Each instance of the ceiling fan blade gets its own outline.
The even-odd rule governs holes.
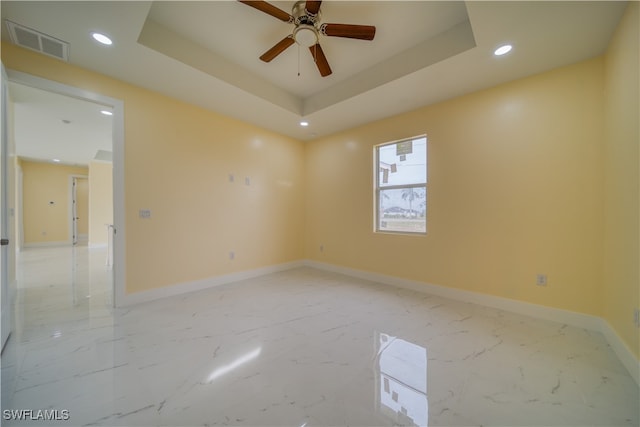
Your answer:
[[[272,60],[294,43],[294,38],[290,35],[283,39],[270,49],[261,56],[260,55],[260,59],[265,62],[269,62]]]
[[[305,8],[307,12],[313,15],[317,15],[319,11],[321,3],[321,0],[307,0],[306,3]]]
[[[253,1],[237,0],[241,3],[245,4],[272,16],[284,22],[293,23],[293,17],[288,13],[269,3],[265,1]]]
[[[319,43],[309,48],[319,71],[322,77],[325,77],[333,73],[330,67],[322,49]]]
[[[338,24],[327,23],[321,25],[320,32],[324,35],[334,37],[340,37],[367,40],[373,40],[375,35],[376,30],[376,26],[362,25]]]

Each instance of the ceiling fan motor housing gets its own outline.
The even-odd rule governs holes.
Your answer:
[[[320,11],[316,15],[309,13],[306,9],[306,1],[302,0],[295,3],[292,9],[292,14],[296,26],[293,32],[293,38],[296,42],[298,44],[304,47],[308,47],[313,46],[318,43],[319,39],[318,34],[318,29],[316,26],[320,19]]]

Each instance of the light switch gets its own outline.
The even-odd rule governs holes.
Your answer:
[[[142,219],[150,219],[151,217],[151,211],[148,209],[140,209],[139,212],[139,217]]]

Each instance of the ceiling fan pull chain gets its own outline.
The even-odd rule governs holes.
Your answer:
[[[297,48],[298,52],[298,75],[297,73],[298,77],[299,77],[301,73],[300,72],[300,46],[298,43],[298,50]]]

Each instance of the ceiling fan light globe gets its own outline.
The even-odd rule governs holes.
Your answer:
[[[318,42],[318,38],[317,31],[314,26],[306,25],[300,25],[294,30],[293,37],[296,43],[304,47],[309,47],[314,45]]]

